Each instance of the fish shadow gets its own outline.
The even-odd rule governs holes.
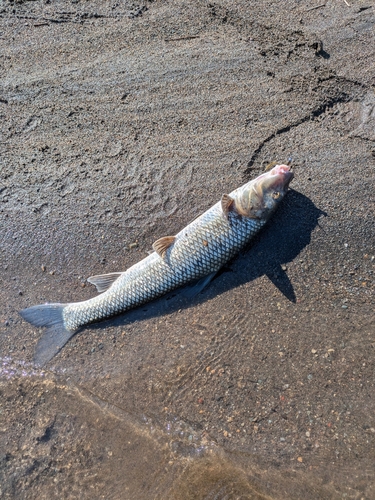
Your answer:
[[[312,232],[319,224],[319,218],[328,215],[315,206],[313,202],[304,195],[294,190],[290,189],[277,211],[261,232],[254,238],[249,246],[231,261],[225,265],[212,282],[198,295],[188,300],[184,295],[184,291],[187,287],[178,289],[154,301],[127,312],[122,315],[103,322],[107,326],[124,326],[131,323],[175,312],[175,311],[192,307],[246,283],[253,281],[265,274],[289,301],[296,302],[295,291],[286,271],[286,264],[291,263],[310,242]],[[95,329],[103,328],[103,323],[90,326]]]

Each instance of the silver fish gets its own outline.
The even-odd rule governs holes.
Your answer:
[[[155,252],[123,272],[114,273],[90,277],[88,281],[96,286],[98,291],[103,293],[91,299],[82,302],[63,304],[41,304],[20,311],[21,317],[35,326],[48,328],[37,344],[34,361],[37,365],[41,366],[48,362],[82,326],[118,314],[163,295],[172,290],[195,280],[199,280],[194,289],[197,294],[207,285],[221,267],[235,255],[265,224],[286,193],[293,174],[287,165],[278,165],[229,194],[224,194],[220,201],[196,219],[176,235],[161,238],[152,245]]]

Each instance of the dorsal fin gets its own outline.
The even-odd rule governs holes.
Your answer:
[[[166,252],[168,249],[174,242],[176,238],[175,236],[166,236],[156,240],[152,246],[154,250],[158,253],[160,257],[164,259]]]
[[[100,293],[106,291],[119,277],[123,273],[119,272],[115,272],[117,273],[112,273],[100,275],[92,276],[86,280],[96,286],[98,292]]]
[[[229,212],[230,211],[234,209],[235,207],[234,199],[227,194],[223,194],[222,198],[221,199],[221,204],[222,210],[225,216],[227,216]]]

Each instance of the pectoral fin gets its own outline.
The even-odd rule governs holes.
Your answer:
[[[222,198],[221,199],[221,204],[222,210],[225,216],[227,216],[229,212],[235,208],[235,203],[234,199],[227,194],[223,194]]]
[[[164,259],[166,252],[168,249],[174,242],[176,238],[175,236],[167,236],[161,238],[154,242],[153,247],[154,251],[156,251],[160,257]]]
[[[92,276],[86,280],[96,286],[98,292],[100,293],[106,291],[119,277],[122,273],[116,272],[118,273],[112,273],[100,275]]]
[[[217,271],[215,271],[200,279],[194,284],[185,289],[183,293],[187,298],[192,298],[199,294],[206,286],[210,283],[217,273]]]

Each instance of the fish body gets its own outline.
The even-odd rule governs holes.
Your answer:
[[[201,286],[207,284],[217,271],[251,240],[267,221],[285,194],[293,175],[288,166],[279,165],[227,195],[223,195],[221,200],[174,236],[164,237],[154,243],[154,252],[124,272],[90,277],[88,281],[96,285],[101,294],[91,299],[81,302],[66,304],[47,304],[30,307],[20,312],[21,316],[27,321],[36,326],[48,327],[46,331],[38,343],[34,360],[38,365],[42,365],[51,359],[80,327],[121,313],[161,296],[174,289],[196,280],[201,280]]]

